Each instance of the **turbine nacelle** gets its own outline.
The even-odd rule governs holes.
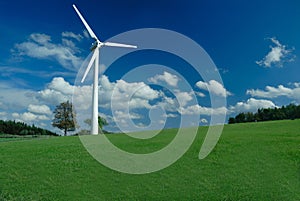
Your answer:
[[[93,42],[91,47],[90,48],[91,51],[93,51],[98,47],[99,48],[103,46],[103,43],[98,40],[94,41],[96,42]]]

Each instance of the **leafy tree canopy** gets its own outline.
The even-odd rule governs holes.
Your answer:
[[[300,118],[300,105],[290,104],[286,106],[282,106],[281,108],[266,108],[258,109],[256,113],[249,112],[245,113],[244,112],[240,113],[234,117],[230,117],[228,121],[229,124],[236,123],[252,122],[261,121],[279,120],[288,119],[295,119]]]
[[[71,104],[68,100],[67,102],[64,102],[56,106],[55,110],[54,111],[54,118],[52,122],[52,126],[55,127],[56,127],[64,131],[64,135],[66,136],[68,131],[75,131],[77,123],[76,120],[76,116],[72,103]]]

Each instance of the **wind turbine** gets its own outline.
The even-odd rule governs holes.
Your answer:
[[[93,86],[92,105],[92,125],[91,134],[96,135],[98,134],[98,82],[99,66],[100,48],[105,46],[116,47],[133,48],[137,48],[137,46],[125,44],[109,42],[101,42],[97,37],[83,17],[75,5],[73,3],[73,7],[83,23],[89,34],[95,41],[92,46],[91,51],[93,51],[93,54],[89,62],[83,77],[81,81],[81,83],[83,83],[93,64],[94,64]]]

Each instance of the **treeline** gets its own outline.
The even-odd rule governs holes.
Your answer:
[[[282,106],[281,108],[272,108],[260,109],[255,113],[250,112],[244,113],[245,112],[240,113],[234,117],[230,117],[228,121],[229,124],[237,123],[252,122],[263,121],[278,120],[291,119],[295,119],[300,118],[300,105],[290,104],[286,106]]]
[[[8,120],[9,121],[0,120],[0,134],[4,134],[23,135],[47,135],[58,136],[57,134],[48,130],[37,127],[34,125],[30,126],[23,122],[19,122]]]

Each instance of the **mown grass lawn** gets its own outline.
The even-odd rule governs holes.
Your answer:
[[[219,142],[211,154],[202,161],[197,158],[207,127],[200,127],[196,140],[186,154],[174,164],[158,172],[142,175],[131,175],[114,171],[98,163],[85,150],[78,137],[61,137],[46,139],[0,142],[0,200],[300,200],[300,120],[291,120],[287,121],[280,121],[226,125],[223,133]],[[150,140],[140,143],[123,135],[109,135],[110,139],[118,146],[129,151],[141,153],[159,149],[169,143],[177,131],[171,129]]]

